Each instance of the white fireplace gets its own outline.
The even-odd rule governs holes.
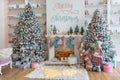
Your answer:
[[[48,60],[53,60],[51,59],[55,58],[55,50],[54,46],[50,47],[50,40],[48,38],[48,53],[49,51],[48,56]],[[80,41],[82,37],[82,35],[46,35],[46,37],[50,37],[53,38],[57,36],[59,37],[63,37],[63,36],[67,38],[71,36],[73,36],[75,39],[75,37],[79,37]],[[74,48],[74,53],[77,57],[79,63],[79,51],[76,46],[75,44],[75,40],[73,40]],[[62,44],[62,42],[63,41],[59,40],[58,44]]]

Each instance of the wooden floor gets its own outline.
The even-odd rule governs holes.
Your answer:
[[[39,79],[33,79],[25,78],[24,76],[34,70],[32,69],[26,69],[16,68],[10,69],[9,66],[6,66],[2,68],[3,74],[4,75],[0,76],[0,80],[41,80]],[[90,79],[91,80],[120,80],[120,66],[119,68],[120,64],[120,61],[117,65],[117,67],[118,68],[114,69],[113,73],[98,72],[88,72]]]

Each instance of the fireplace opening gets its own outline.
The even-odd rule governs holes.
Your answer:
[[[55,49],[55,57],[60,60],[67,60],[70,55],[73,54],[74,54],[74,45],[72,45],[72,48],[66,47],[63,46],[63,44],[59,44],[58,46],[59,47]]]

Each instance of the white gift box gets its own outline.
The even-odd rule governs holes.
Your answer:
[[[77,64],[77,57],[68,57],[68,63],[71,64]]]

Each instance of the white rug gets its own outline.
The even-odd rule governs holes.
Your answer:
[[[81,68],[77,69],[76,67],[72,66],[73,67],[65,66],[42,66],[38,68],[37,68],[33,71],[25,76],[25,77],[32,78],[46,79],[55,80],[89,80],[89,77],[87,71],[83,68]]]

